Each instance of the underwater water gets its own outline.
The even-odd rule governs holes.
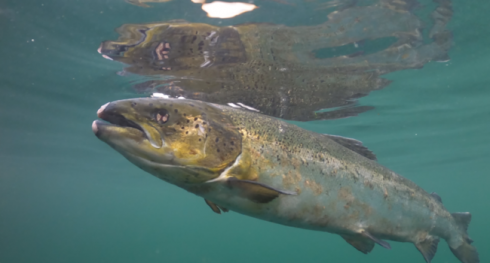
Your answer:
[[[318,11],[313,13],[303,0],[293,6],[271,1],[255,1],[260,9],[226,20],[208,18],[199,5],[186,1],[175,0],[167,3],[150,3],[154,8],[143,8],[118,0],[75,0],[19,1],[9,0],[0,2],[0,167],[0,262],[120,262],[353,262],[400,263],[425,262],[413,244],[390,242],[392,249],[387,250],[377,246],[368,256],[358,252],[337,235],[288,227],[248,217],[232,212],[219,215],[212,212],[202,199],[143,172],[94,136],[90,126],[99,107],[109,101],[147,95],[134,93],[131,86],[136,76],[120,76],[123,64],[102,58],[96,51],[102,41],[119,37],[114,29],[126,23],[143,23],[180,19],[223,26],[252,22],[269,22],[293,26],[321,24],[325,15]],[[356,138],[376,154],[379,163],[411,180],[429,192],[438,192],[449,212],[471,212],[473,216],[468,232],[480,254],[481,263],[490,260],[489,196],[490,114],[490,60],[488,31],[490,2],[453,0],[454,15],[448,25],[453,37],[448,62],[429,62],[420,69],[405,69],[382,76],[393,81],[390,85],[359,99],[359,104],[375,107],[354,117],[294,123],[308,130]],[[432,263],[459,262],[442,240]]]

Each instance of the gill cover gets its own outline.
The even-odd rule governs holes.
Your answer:
[[[242,143],[241,136],[227,115],[221,110],[212,105],[197,101],[154,98],[140,98],[112,102],[99,110],[98,114],[100,118],[114,124],[114,126],[100,127],[97,136],[141,168],[163,179],[175,183],[201,183],[217,177],[221,172],[234,163],[241,151]],[[130,137],[125,130],[134,131]],[[136,138],[136,134],[140,134],[140,138]]]

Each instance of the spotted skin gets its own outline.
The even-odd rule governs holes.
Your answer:
[[[389,248],[388,240],[413,243],[422,251],[433,244],[437,245],[438,237],[445,239],[455,254],[464,262],[479,262],[476,250],[469,244],[470,240],[460,223],[444,207],[441,202],[409,180],[389,170],[376,162],[346,148],[327,136],[302,129],[292,124],[267,116],[239,109],[196,101],[171,99],[132,99],[109,103],[99,114],[100,118],[120,125],[125,123],[111,116],[120,115],[141,127],[152,124],[161,131],[163,146],[157,149],[141,139],[138,144],[131,144],[135,139],[122,133],[136,129],[99,124],[96,135],[117,150],[132,162],[152,174],[204,198],[208,203],[246,215],[289,226],[338,234],[359,250],[367,254],[372,248],[374,242]],[[249,190],[234,188],[230,182],[232,178],[233,182],[250,181],[255,183],[250,193],[239,194]],[[267,199],[253,198],[257,184],[270,187]],[[429,262],[434,253],[425,251],[424,257]],[[162,116],[167,114],[168,121],[161,123]],[[199,125],[205,126],[204,132],[199,133]],[[273,192],[271,197],[270,189],[278,189],[283,192]],[[173,158],[164,158],[170,154]],[[463,214],[462,219],[470,214]]]

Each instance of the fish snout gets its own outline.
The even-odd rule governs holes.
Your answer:
[[[101,116],[103,112],[110,103],[107,103],[103,105],[97,110],[97,115],[99,118],[103,118]]]
[[[93,134],[97,134],[98,130],[97,124],[97,120],[95,120],[94,122],[93,120],[92,127],[92,131],[95,133]]]

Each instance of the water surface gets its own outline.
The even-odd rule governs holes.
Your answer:
[[[99,1],[26,1],[10,1],[0,3],[1,60],[0,97],[0,262],[300,262],[424,262],[421,256],[412,244],[391,242],[392,251],[377,246],[369,256],[358,252],[336,235],[291,228],[253,219],[232,212],[220,215],[213,213],[201,199],[142,172],[94,137],[90,128],[99,106],[109,101],[137,96],[132,89],[132,78],[117,75],[125,65],[101,58],[96,49],[103,40],[117,38],[116,28],[123,24],[181,19],[218,25],[226,25],[250,22],[270,22],[290,25],[315,25],[325,20],[321,13],[311,13],[307,5],[288,6],[271,1],[260,2],[260,9],[228,20],[208,19],[198,5],[186,1],[152,4],[154,8],[143,8],[115,0]],[[483,263],[490,258],[488,195],[490,109],[488,35],[490,3],[483,1],[454,0],[454,15],[448,27],[453,33],[453,44],[449,53],[451,60],[444,63],[430,62],[421,69],[397,71],[384,76],[393,81],[389,86],[360,99],[360,104],[376,107],[356,117],[328,121],[294,122],[300,126],[321,133],[330,133],[359,139],[376,154],[380,163],[415,182],[429,192],[437,192],[450,212],[470,211],[474,216],[469,231]],[[458,262],[449,250],[445,242],[441,242],[433,263]]]

